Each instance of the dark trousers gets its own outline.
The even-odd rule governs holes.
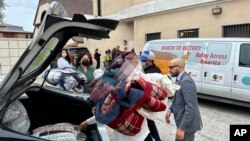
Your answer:
[[[96,69],[99,69],[100,67],[100,59],[95,61],[97,61]]]
[[[184,138],[183,140],[177,140],[176,138],[176,141],[194,141],[195,135],[195,133],[185,133]]]
[[[152,136],[151,138],[150,132],[147,137],[146,137],[144,141],[153,141]]]
[[[154,121],[152,120],[147,119],[148,126],[150,133],[150,134],[155,140],[156,141],[161,141],[157,128]]]

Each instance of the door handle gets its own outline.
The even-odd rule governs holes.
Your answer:
[[[234,75],[234,83],[239,82],[237,80],[239,75]]]
[[[207,76],[207,72],[204,72],[204,77],[206,80]]]

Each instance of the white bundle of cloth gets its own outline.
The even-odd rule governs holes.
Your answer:
[[[79,86],[82,86],[86,81],[87,83],[87,77],[82,73],[74,70],[70,68],[65,68],[67,69],[52,69],[45,71],[45,73],[41,76],[45,79],[46,76],[46,81],[50,84],[56,86],[57,88],[66,90],[70,91],[83,92],[83,89]]]

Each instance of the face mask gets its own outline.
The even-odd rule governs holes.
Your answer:
[[[68,54],[63,52],[62,51],[61,56],[65,58],[67,55]]]
[[[91,65],[89,64],[91,63],[87,60],[83,60],[82,63],[82,65],[87,66]]]

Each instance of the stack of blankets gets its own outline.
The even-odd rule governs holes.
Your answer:
[[[82,93],[84,89],[83,90],[83,85],[87,82],[87,78],[83,73],[76,71],[71,68],[67,68],[63,69],[54,68],[52,69],[46,70],[45,73],[43,73],[42,77],[50,84],[57,87],[57,88],[69,91],[74,92]]]
[[[142,67],[140,62],[137,56],[133,53],[128,52],[117,57],[110,65],[103,75],[97,79],[96,79],[89,85],[90,95],[90,99],[95,105],[95,116],[97,121],[101,123],[105,124],[119,132],[126,135],[132,136],[136,134],[141,130],[141,126],[144,119],[145,118],[136,111],[140,108],[150,112],[156,112],[163,111],[167,108],[166,101],[168,95],[173,96],[176,89],[175,85],[173,85],[171,80],[168,77],[161,74],[144,74],[142,71]]]

